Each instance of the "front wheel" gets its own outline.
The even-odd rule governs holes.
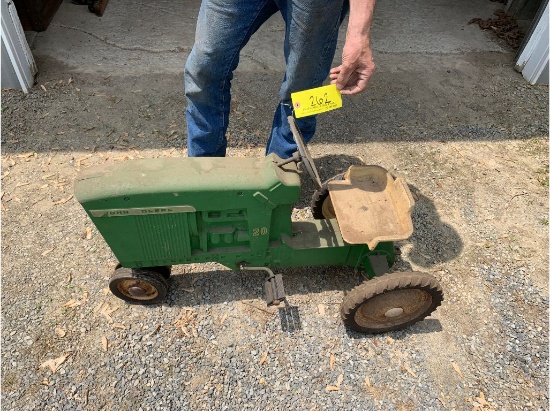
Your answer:
[[[420,272],[398,272],[381,276],[365,282],[354,288],[344,297],[341,307],[341,316],[345,325],[352,329],[360,332],[373,334],[402,329],[427,317],[443,302],[443,292],[437,280],[432,275]]]
[[[114,295],[129,303],[147,305],[161,303],[166,298],[168,290],[168,285],[167,281],[163,275],[156,271],[145,269],[133,269],[120,267],[116,269],[111,277],[109,284],[109,288]]]

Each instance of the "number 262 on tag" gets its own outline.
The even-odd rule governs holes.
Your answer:
[[[334,84],[329,85],[293,93],[291,95],[295,118],[300,118],[322,113],[342,107],[342,99],[339,91]]]

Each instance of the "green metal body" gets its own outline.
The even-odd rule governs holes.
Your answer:
[[[134,268],[204,262],[216,262],[235,270],[242,264],[259,267],[287,267],[321,265],[345,265],[364,269],[373,276],[368,257],[370,253],[386,255],[390,267],[394,261],[394,248],[391,242],[381,243],[372,251],[365,245],[349,245],[343,241],[336,220],[291,221],[292,205],[300,199],[300,179],[294,162],[279,168],[280,159],[273,154],[261,159],[241,158],[171,158],[145,159],[92,167],[82,172],[75,181],[75,195],[123,267]]]

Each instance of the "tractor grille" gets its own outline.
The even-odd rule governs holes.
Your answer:
[[[194,213],[175,213],[171,214],[161,214],[142,216],[135,218],[138,233],[142,247],[143,257],[144,260],[168,259],[174,259],[187,258],[191,256],[191,248],[188,218],[196,216]]]

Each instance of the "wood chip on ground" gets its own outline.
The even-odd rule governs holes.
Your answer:
[[[60,337],[64,337],[66,335],[66,331],[63,329],[58,327],[56,328],[55,329],[55,333]]]
[[[464,379],[464,376],[460,368],[455,362],[451,362],[452,365],[456,373],[463,379]]]
[[[150,337],[154,335],[158,332],[161,327],[161,323],[157,324],[153,330],[148,334],[147,333],[147,337]]]
[[[337,379],[336,385],[328,385],[325,389],[325,391],[330,392],[335,391],[339,391],[344,378],[343,374],[340,374]]]
[[[262,366],[265,362],[267,358],[268,354],[268,353],[266,350],[262,355],[261,359],[260,360],[259,365]]]
[[[49,367],[53,374],[54,373],[59,369],[59,368],[67,359],[72,353],[73,352],[69,352],[59,357],[54,359],[50,359],[42,363],[38,368],[42,368]]]
[[[109,324],[113,324],[114,322],[113,318],[110,315],[119,309],[119,307],[110,308],[110,307],[107,303],[101,310],[100,312],[108,322]]]
[[[78,159],[77,160],[76,162],[78,167],[81,167],[83,161],[84,161],[92,157],[93,155],[91,154],[89,154],[85,156]]]
[[[415,378],[419,378],[418,377],[410,367],[408,364],[404,364],[403,367],[409,374]]]
[[[178,328],[190,339],[191,334],[196,338],[199,336],[194,326],[197,321],[197,314],[194,310],[189,308],[185,308],[182,313],[180,319],[174,322],[174,325]]]
[[[74,299],[69,300],[69,301],[62,305],[63,308],[72,308],[76,307],[80,305],[80,302],[75,299]]]
[[[59,200],[53,203],[53,205],[61,205],[66,203],[72,199],[73,197],[72,193],[69,197],[62,199]]]

